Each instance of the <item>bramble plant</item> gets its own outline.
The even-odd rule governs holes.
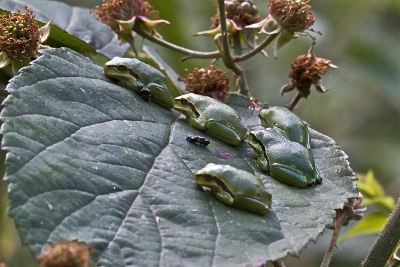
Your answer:
[[[61,17],[51,17],[52,25],[39,15],[36,22],[34,13],[51,15],[52,8],[70,10],[68,6],[55,2],[38,6],[27,0],[24,7],[20,1],[0,2],[0,72],[9,78],[2,113],[2,149],[7,151],[5,182],[9,183],[8,195],[9,199],[8,216],[14,218],[22,243],[28,246],[43,266],[87,266],[90,257],[99,266],[264,266],[268,264],[284,266],[282,259],[288,255],[297,257],[309,241],[315,241],[326,227],[334,229],[333,237],[321,266],[329,265],[340,229],[350,221],[362,219],[366,210],[356,184],[357,177],[350,167],[346,155],[331,138],[314,130],[300,119],[280,120],[269,125],[267,120],[260,122],[259,111],[271,107],[251,96],[252,91],[247,80],[248,70],[243,67],[243,62],[258,55],[268,56],[264,49],[273,44],[275,59],[282,47],[301,38],[310,38],[310,49],[291,63],[290,83],[281,87],[281,94],[296,90],[293,100],[285,106],[291,111],[310,95],[312,86],[321,94],[328,91],[322,84],[322,76],[331,68],[338,68],[328,59],[317,57],[314,52],[320,32],[312,29],[315,19],[309,1],[291,0],[270,0],[268,5],[269,15],[263,18],[252,0],[217,0],[218,11],[211,19],[211,29],[192,34],[214,38],[215,51],[208,52],[192,50],[165,40],[156,29],[171,24],[145,0],[103,0],[103,4],[91,10],[80,9],[79,34],[83,29],[92,34],[90,45],[62,30],[66,25]],[[394,223],[399,221],[399,210],[369,174],[366,181],[358,184],[368,202],[394,210],[363,266],[381,266],[388,260],[400,237]],[[180,78],[159,56],[151,46],[139,47],[143,39],[183,55],[182,62],[195,58],[212,60],[212,64],[205,68],[198,67]],[[307,140],[297,143],[297,133],[292,136],[284,131],[298,127]],[[295,145],[304,157],[304,162],[290,153]],[[372,232],[353,229],[345,238]],[[226,172],[238,169],[235,180]],[[389,259],[395,263],[399,248]],[[187,93],[209,96],[219,101],[192,95]],[[202,185],[210,187],[212,194],[203,191]],[[228,73],[216,65],[221,61]],[[172,107],[186,115],[186,121]],[[120,57],[134,57],[140,60],[127,60]],[[260,191],[257,186],[260,182],[266,187]],[[269,138],[276,137],[277,147]],[[271,136],[264,135],[266,127]],[[15,13],[10,7],[19,7]]]

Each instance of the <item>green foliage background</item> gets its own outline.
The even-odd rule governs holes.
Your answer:
[[[396,0],[376,1],[372,0],[358,1],[330,0],[332,1],[310,1],[317,20],[314,28],[323,32],[323,36],[318,36],[318,43],[315,49],[316,56],[331,59],[339,68],[328,72],[323,78],[323,84],[332,90],[323,95],[314,91],[308,100],[302,100],[295,112],[315,129],[334,138],[350,158],[351,166],[356,172],[365,172],[369,169],[373,169],[376,176],[385,187],[388,195],[398,196],[400,165],[400,142],[398,136],[400,129],[400,93],[398,92],[400,83],[400,64],[397,59],[400,52],[400,2]],[[206,37],[191,37],[193,33],[208,29],[210,24],[209,18],[214,15],[216,8],[215,0],[192,1],[182,0],[153,0],[149,2],[159,11],[160,17],[171,22],[171,26],[163,26],[158,30],[167,40],[192,49],[204,51],[215,51],[212,40]],[[248,80],[254,96],[273,105],[283,105],[289,103],[294,94],[288,94],[283,97],[279,95],[280,87],[290,81],[287,75],[290,63],[297,55],[306,53],[310,43],[309,37],[302,37],[281,48],[277,60],[272,58],[266,59],[262,55],[245,62],[244,67],[248,69]],[[11,267],[20,266],[35,266],[27,251],[18,247],[18,239],[11,220],[0,215],[0,257],[5,258]],[[189,60],[181,64],[181,55],[159,47],[160,55],[184,77],[186,68],[190,71],[195,67],[210,65],[210,60]],[[301,254],[300,263],[304,266],[318,266],[322,259],[321,251],[311,247]],[[338,263],[339,258],[354,254],[361,249],[365,254],[348,262],[348,266],[357,266],[366,253],[365,247],[369,247],[370,243],[363,247],[353,246],[354,251],[337,251],[332,266],[343,266],[344,262]],[[6,186],[3,181],[0,185],[0,213],[4,215],[6,207]],[[101,3],[101,0],[81,1],[65,0],[68,5],[79,5],[91,8]],[[261,16],[267,16],[267,1],[254,0],[260,11]],[[326,241],[320,240],[317,247],[327,248]],[[288,260],[288,266],[294,266],[297,261]],[[272,48],[267,52],[273,56]],[[325,238],[332,232],[326,231]],[[5,156],[2,152],[1,163]],[[142,40],[137,40],[138,46]],[[4,172],[3,165],[0,170]]]

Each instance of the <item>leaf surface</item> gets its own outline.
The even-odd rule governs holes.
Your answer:
[[[258,266],[267,261],[284,257],[289,253],[297,255],[310,240],[315,240],[334,216],[334,210],[342,207],[348,197],[357,197],[356,176],[349,166],[346,155],[332,139],[311,129],[312,151],[317,166],[324,179],[322,184],[302,189],[281,183],[259,171],[255,163],[257,156],[246,142],[236,147],[230,146],[189,126],[177,112],[165,109],[152,102],[146,102],[135,93],[117,85],[104,76],[102,68],[69,49],[44,50],[44,55],[22,70],[20,75],[12,79],[7,88],[11,95],[5,100],[1,117],[4,122],[2,148],[8,151],[6,162],[8,166],[5,180],[9,182],[9,215],[14,218],[23,243],[28,245],[39,257],[48,245],[64,240],[78,240],[91,244],[94,249],[93,259],[103,266]],[[226,206],[198,188],[194,180],[194,174],[208,163],[227,164],[254,173],[260,177],[273,197],[272,210],[264,216]],[[250,99],[233,93],[226,102],[238,111],[247,127],[257,129],[261,127],[257,111],[248,109]],[[211,144],[204,148],[184,140],[188,134],[202,135],[211,140]]]

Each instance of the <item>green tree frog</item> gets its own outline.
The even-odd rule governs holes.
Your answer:
[[[210,163],[196,173],[195,178],[196,184],[201,187],[208,187],[216,198],[224,204],[263,215],[267,213],[271,207],[272,197],[265,187],[260,178],[248,172],[233,167],[229,165],[219,165]]]
[[[124,86],[129,89],[134,91],[142,96],[143,99],[147,101],[151,99],[158,104],[168,109],[173,108],[173,102],[175,97],[181,94],[169,85],[166,78],[160,71],[145,63],[144,63],[137,59],[131,58],[114,57],[113,59],[105,63],[104,70],[105,75],[118,81],[120,85]]]
[[[280,181],[299,187],[304,187],[322,182],[322,178],[318,172],[311,152],[302,145],[289,139],[274,128],[266,128],[268,129],[249,132],[248,143],[252,146],[254,150],[260,154],[260,156],[257,161],[257,166],[263,171],[270,172],[271,176]]]
[[[173,108],[184,114],[189,125],[219,139],[228,144],[233,145],[239,145],[247,136],[247,129],[237,112],[232,108],[210,97],[189,93],[175,98]]]
[[[259,114],[261,121],[262,126],[266,127],[271,127],[275,128],[279,131],[280,130],[292,141],[300,143],[308,149],[310,149],[310,137],[307,125],[296,115],[289,110],[285,107],[271,107],[267,109],[262,109]]]

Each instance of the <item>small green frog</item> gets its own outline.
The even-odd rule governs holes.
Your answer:
[[[105,75],[118,81],[119,81],[119,84],[141,95],[143,99],[147,101],[152,100],[158,104],[168,109],[173,108],[173,102],[175,97],[181,95],[174,88],[170,87],[164,75],[160,71],[145,63],[144,63],[137,59],[133,58],[126,58],[114,57],[113,59],[105,63],[104,70]]]
[[[257,161],[257,166],[263,171],[269,171],[272,177],[273,177],[280,181],[299,187],[304,187],[322,182],[322,178],[318,172],[311,152],[299,143],[290,140],[274,128],[268,128],[264,130],[251,131],[247,141],[260,156]]]
[[[189,125],[219,139],[228,144],[233,145],[239,145],[247,136],[247,129],[237,112],[232,108],[225,104],[221,103],[210,97],[189,93],[175,98],[173,108],[184,114]]]
[[[262,126],[266,127],[272,127],[282,131],[291,141],[297,142],[303,145],[308,149],[310,149],[310,136],[307,125],[296,115],[289,110],[285,107],[271,107],[267,109],[262,109],[259,114],[261,121]]]
[[[267,213],[271,207],[272,197],[265,187],[260,178],[248,172],[233,167],[229,165],[219,165],[210,163],[196,173],[195,180],[198,186],[210,188],[211,192],[218,200],[227,205],[263,215]]]

